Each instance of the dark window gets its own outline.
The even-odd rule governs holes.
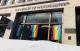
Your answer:
[[[49,21],[50,13],[39,13],[37,14],[33,14],[27,15],[27,21],[25,22],[30,23],[49,23]]]
[[[71,36],[68,36],[68,40],[71,40]]]
[[[2,5],[6,5],[7,4],[9,0],[4,0],[2,4]]]
[[[17,38],[27,40],[47,40],[48,31],[48,27],[42,27],[45,25],[41,24],[37,25],[39,24],[34,25],[29,24],[25,25],[24,24],[24,28],[21,24],[19,27],[16,35],[18,35],[14,37]]]
[[[48,40],[48,37],[49,39],[49,40],[58,42],[62,42],[61,41],[62,36],[61,38],[62,34],[62,23],[61,25],[62,21],[62,12],[49,12],[47,13],[39,13],[29,14],[23,13],[25,14],[17,14],[17,16],[16,16],[13,28],[13,30],[12,30],[10,38],[15,39],[24,39],[27,40],[25,39],[30,40]],[[50,28],[49,26],[50,24]],[[48,36],[49,33],[49,37]]]
[[[27,0],[27,2],[32,1],[34,0]]]
[[[10,4],[14,4],[15,2],[15,0],[12,0],[12,3]]]
[[[52,14],[51,23],[54,24],[62,24],[62,12],[53,12]]]
[[[25,2],[27,0],[20,0],[17,2],[22,3],[20,2]]]
[[[1,2],[1,0],[0,0],[0,4]]]
[[[37,14],[32,14],[26,15],[28,14],[21,14],[23,15],[19,18],[16,18],[15,22],[15,26],[12,28],[14,29],[12,33],[13,34],[12,37],[14,39],[22,39],[33,40],[31,39],[35,40],[33,39],[40,40],[47,40],[48,33],[48,29],[49,21],[50,14],[46,13],[41,13]],[[40,23],[45,23],[43,24],[38,24]],[[19,14],[18,17],[20,16]],[[47,21],[46,22],[46,20],[47,20]],[[22,23],[23,23],[23,24],[22,25]],[[17,28],[14,28],[15,27]]]

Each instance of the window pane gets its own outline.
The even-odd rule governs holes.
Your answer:
[[[28,2],[32,1],[34,0],[25,0]]]
[[[28,24],[26,25],[22,26],[24,25],[19,25],[19,26],[15,34],[13,34],[13,39],[18,39],[31,40],[47,40],[48,34],[48,25],[44,24],[45,25],[41,24],[37,25],[36,23],[36,25],[32,24],[34,25]],[[46,27],[45,28],[45,26],[46,26]]]
[[[20,2],[25,2],[25,0],[20,0],[17,2],[22,3]]]
[[[44,23],[43,21],[46,19],[47,19],[47,22],[49,22],[49,17],[50,17],[50,14],[47,13],[37,13],[37,14],[19,14],[19,15],[17,15],[17,17],[15,18],[15,22],[14,23],[13,29],[11,34],[12,34],[11,37],[12,39],[27,39],[27,40],[31,40],[34,39],[34,40],[47,40],[47,35],[48,35],[48,28],[49,26],[48,26],[49,24]],[[29,24],[29,23],[33,23],[33,24]],[[28,23],[28,24],[25,24],[25,23]],[[38,23],[41,23],[41,24],[38,24]],[[39,20],[41,20],[40,22]],[[43,22],[44,24],[42,24]],[[35,23],[37,23],[35,24]],[[47,16],[48,15],[48,16]],[[36,20],[35,19],[36,19]],[[37,20],[37,21],[36,20]],[[22,24],[23,23],[23,24]]]
[[[16,0],[12,0],[11,4],[14,4]]]
[[[6,5],[7,4],[9,0],[4,0],[2,5]]]
[[[27,16],[27,23],[49,23],[49,21],[50,13],[38,13],[36,14],[31,14]]]
[[[1,0],[0,0],[0,4],[1,2]]]
[[[58,24],[62,24],[62,12],[53,12],[52,15],[51,23]]]

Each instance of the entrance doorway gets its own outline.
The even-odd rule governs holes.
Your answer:
[[[76,8],[76,32],[77,34],[76,33],[77,39],[77,45],[79,45],[80,47],[80,7]]]
[[[36,13],[26,14],[28,13],[21,14],[23,13],[17,14],[17,15],[15,19],[14,25],[12,30],[10,38],[15,39],[31,40],[48,40],[57,42],[61,42],[61,37],[62,39],[61,35],[62,37],[62,12],[47,12],[43,13]]]

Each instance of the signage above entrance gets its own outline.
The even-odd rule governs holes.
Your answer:
[[[57,3],[53,2],[55,3],[49,3],[36,5],[25,6],[18,8],[17,8],[14,10],[18,12],[27,11],[31,11],[38,10],[51,9],[56,8],[63,7],[70,4],[70,2],[55,2]]]

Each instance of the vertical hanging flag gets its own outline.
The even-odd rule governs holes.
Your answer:
[[[61,25],[53,25],[52,30],[53,36],[53,40],[56,40],[61,41]]]
[[[54,27],[54,40],[58,40],[58,26],[56,25],[52,26]]]
[[[38,31],[38,25],[32,25],[32,37],[35,38],[37,37]]]
[[[61,30],[61,25],[58,25],[58,41],[61,41],[61,35],[62,37]]]

